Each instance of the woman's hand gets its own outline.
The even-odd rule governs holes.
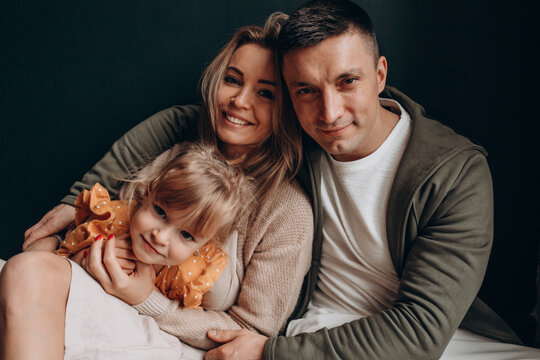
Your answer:
[[[43,238],[49,237],[67,229],[69,225],[73,224],[75,220],[75,207],[65,204],[59,204],[46,214],[41,220],[26,231],[24,235],[25,239],[22,248],[24,252],[30,245]]]
[[[98,280],[106,292],[117,297],[130,305],[134,305],[142,302],[151,294],[154,288],[155,274],[153,266],[136,261],[136,268],[129,276],[122,268],[115,253],[116,241],[113,237],[105,241],[102,239],[96,240],[89,250],[88,255],[83,258],[82,265],[96,280]]]
[[[136,257],[132,250],[132,244],[129,238],[129,233],[122,236],[114,239],[115,249],[115,254],[119,263],[121,267],[128,276],[135,270],[136,266]]]

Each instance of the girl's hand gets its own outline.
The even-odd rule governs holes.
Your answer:
[[[98,280],[106,292],[119,298],[129,304],[134,305],[142,302],[151,294],[154,288],[155,274],[153,266],[137,261],[135,270],[129,275],[126,274],[120,265],[115,252],[116,242],[114,236],[104,243],[103,239],[96,240],[89,250],[88,255],[84,258],[82,262],[87,271],[97,280]]]
[[[27,249],[33,243],[40,239],[52,236],[62,231],[64,231],[75,222],[75,209],[73,206],[65,204],[59,204],[46,214],[41,220],[26,231],[24,235],[25,239],[23,243],[23,251]]]

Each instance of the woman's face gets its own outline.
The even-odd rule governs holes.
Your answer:
[[[273,55],[272,51],[255,44],[246,44],[237,49],[230,60],[217,95],[217,107],[216,130],[218,138],[223,142],[225,151],[229,156],[236,157],[263,143],[272,134],[272,115],[276,86],[276,73],[272,59]]]

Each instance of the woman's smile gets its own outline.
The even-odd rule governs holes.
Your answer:
[[[229,114],[225,112],[223,112],[223,115],[227,122],[237,126],[246,126],[253,125],[253,124],[240,118]]]

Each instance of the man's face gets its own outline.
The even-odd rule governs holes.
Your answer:
[[[385,86],[387,67],[385,57],[380,57],[375,66],[373,56],[363,35],[354,29],[340,35],[329,38],[314,46],[296,49],[286,53],[283,59],[283,76],[287,85],[295,111],[302,127],[321,147],[339,161],[350,161],[364,157],[376,150],[388,135],[388,124],[384,124],[379,103],[378,96]]]

